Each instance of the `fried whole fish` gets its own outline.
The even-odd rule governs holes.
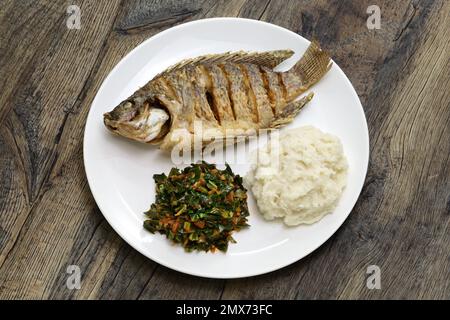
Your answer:
[[[250,53],[242,52],[208,55],[182,61],[156,76],[127,99],[122,102],[110,112],[104,114],[104,123],[109,130],[118,135],[141,142],[159,145],[161,149],[170,150],[188,135],[188,141],[192,141],[200,135],[195,123],[201,122],[203,132],[208,131],[209,135],[201,134],[200,139],[204,142],[220,138],[240,135],[244,132],[254,132],[259,129],[279,127],[292,121],[302,107],[312,99],[312,92],[298,101],[296,98],[321,79],[331,66],[331,60],[314,40],[299,61],[287,72],[276,72],[272,69],[293,55],[292,50],[281,50],[258,53]]]

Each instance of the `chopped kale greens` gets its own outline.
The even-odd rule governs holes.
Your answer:
[[[232,233],[248,226],[247,221],[248,213],[246,189],[242,186],[242,178],[238,175],[233,174],[231,169],[227,164],[225,170],[218,170],[215,165],[203,162],[189,166],[182,170],[172,168],[168,176],[164,174],[157,174],[153,176],[156,184],[156,201],[146,213],[148,219],[144,221],[144,228],[153,233],[159,232],[174,242],[179,243],[188,251],[196,250],[205,251],[227,251],[229,241],[236,242],[232,237]]]

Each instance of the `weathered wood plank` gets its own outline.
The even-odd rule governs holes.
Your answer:
[[[11,1],[0,7],[1,30],[0,35],[0,80],[0,123],[5,123],[1,129],[0,157],[5,165],[0,168],[2,174],[5,178],[0,187],[1,199],[0,206],[2,214],[0,216],[0,266],[2,265],[6,255],[12,247],[19,231],[25,222],[33,202],[31,189],[36,182],[29,174],[31,170],[35,171],[36,161],[32,166],[30,158],[36,156],[36,151],[30,153],[28,146],[23,141],[36,135],[37,128],[35,123],[31,123],[38,112],[39,102],[39,93],[20,85],[20,80],[24,82],[30,78],[36,63],[45,53],[46,48],[53,47],[62,34],[55,32],[55,21],[61,21],[61,13],[49,4],[44,11],[29,3],[21,2],[15,4]],[[4,121],[6,116],[12,117],[13,111],[13,104],[12,99],[20,96],[24,106],[28,105],[30,109],[28,118],[22,120],[30,123],[28,129],[12,133],[15,120]],[[49,37],[45,38],[46,33],[54,33],[54,38]],[[30,141],[30,145],[36,144],[36,141]],[[43,41],[37,43],[36,38]]]
[[[182,22],[188,21],[197,16],[202,12],[202,7],[203,3],[199,1],[184,1],[168,0],[170,1],[165,1],[163,6],[159,1],[137,1],[127,3],[121,11],[121,16],[115,27],[115,31],[125,35],[127,34],[140,33],[147,31],[169,27]]]
[[[2,157],[11,157],[3,151],[11,152],[16,160],[12,167],[2,167],[1,170],[12,170],[11,175],[18,178],[11,179],[12,185],[2,185],[2,192],[8,192],[8,199],[18,199],[2,203],[2,224],[6,237],[2,241],[0,281],[0,296],[9,298],[16,297],[36,298],[45,297],[45,291],[57,273],[55,269],[70,249],[79,221],[84,215],[80,214],[87,204],[93,205],[83,172],[81,148],[82,140],[78,139],[75,152],[66,156],[70,162],[65,163],[63,167],[55,167],[63,145],[69,141],[61,140],[69,117],[79,111],[74,108],[81,91],[89,77],[91,68],[103,46],[104,39],[110,33],[119,2],[88,2],[79,4],[83,13],[82,30],[69,30],[65,23],[67,5],[50,1],[37,5],[33,2],[18,2],[25,7],[10,6],[10,11],[2,16],[5,38],[11,41],[4,56],[10,56],[12,63],[2,63],[2,74],[9,74],[23,54],[32,58],[16,65],[18,70],[22,70],[18,78],[11,77],[15,84],[7,79],[2,97],[2,115],[7,124],[2,131]],[[97,12],[110,12],[100,18],[94,19]],[[19,42],[22,37],[27,41],[24,45]],[[15,19],[10,21],[12,15]]]
[[[79,2],[82,12],[82,30],[70,31],[65,28],[65,4],[6,1],[0,8],[0,73],[10,75],[0,79],[0,176],[0,298],[62,298],[137,299],[184,298],[227,299],[264,298],[450,298],[449,264],[450,174],[449,169],[450,138],[449,55],[449,38],[445,28],[450,24],[450,7],[447,1],[377,2],[383,12],[381,30],[368,30],[366,25],[368,1],[283,1],[279,0],[187,1]],[[182,22],[213,16],[238,16],[264,20],[283,26],[309,38],[317,37],[350,78],[362,100],[368,118],[371,140],[371,164],[364,190],[349,219],[331,240],[305,259],[279,271],[253,278],[227,281],[204,279],[184,275],[160,266],[133,250],[109,226],[95,205],[86,182],[82,160],[82,140],[85,120],[91,103],[102,81],[118,61],[134,47],[157,32]],[[380,265],[382,273],[382,290],[368,290],[365,286],[365,270],[370,263]],[[66,289],[67,265],[79,265],[82,272],[81,290]]]

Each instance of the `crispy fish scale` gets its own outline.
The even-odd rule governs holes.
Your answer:
[[[271,105],[268,95],[267,88],[264,84],[264,80],[259,67],[255,65],[251,64],[245,64],[241,66],[246,69],[246,74],[248,78],[253,94],[252,96],[254,99],[253,103],[256,108],[255,112],[257,112],[258,116],[258,122],[261,127],[267,127],[273,119],[274,114]]]
[[[177,91],[167,77],[159,77],[153,82],[157,83],[158,87],[159,87],[158,91],[160,91],[165,94],[168,99],[175,100],[179,101],[179,97]]]
[[[187,69],[183,69],[177,72],[176,80],[174,82],[175,84],[180,90],[179,96],[181,104],[181,109],[178,114],[179,118],[185,119],[191,122],[195,119],[195,115],[197,114],[198,110],[198,106],[195,105],[193,99],[194,91],[193,93],[192,87],[187,74]]]
[[[186,68],[187,78],[188,76],[187,87],[187,95],[184,96],[183,103],[186,104],[192,104],[194,107],[194,112],[196,120],[209,122],[214,125],[218,125],[218,121],[214,112],[207,98],[203,79],[204,75],[196,68]]]
[[[238,65],[231,63],[227,63],[222,66],[222,69],[225,73],[226,77],[228,80],[228,91],[231,103],[234,111],[235,117],[241,121],[252,122],[257,123],[257,115],[254,114],[253,109],[253,105],[248,96],[248,87],[244,80],[244,76],[241,70]]]
[[[286,101],[290,101],[296,98],[300,94],[306,90],[306,87],[304,87],[301,79],[299,75],[295,73],[291,72],[285,72],[280,74],[279,79],[281,79],[282,84],[284,87],[284,91],[285,99]]]
[[[167,92],[171,94],[173,99],[177,100],[182,105],[182,100],[184,93],[184,85],[186,78],[185,74],[185,70],[179,70],[176,72],[166,74],[162,77],[158,78],[165,82],[167,88]],[[188,110],[179,110],[172,110],[179,114],[183,112],[188,111],[190,115],[193,113]],[[187,106],[188,108],[191,106]],[[183,108],[184,109],[184,105]]]
[[[250,111],[251,112],[253,117],[252,118],[254,123],[259,123],[259,116],[255,95],[253,91],[249,77],[247,68],[242,64],[238,64],[239,69],[241,70],[243,82],[245,87],[245,94],[247,97],[247,107]]]
[[[266,86],[266,90],[274,115],[277,115],[283,108],[286,104],[285,98],[283,92],[285,89],[282,83],[280,83],[278,73],[274,72],[268,68],[264,67],[260,67],[262,78],[263,76],[264,85]]]
[[[222,69],[217,65],[211,65],[202,68],[204,73],[209,79],[209,85],[206,89],[207,93],[211,98],[211,102],[213,110],[216,114],[220,124],[224,125],[229,122],[235,120],[234,111],[231,104],[228,89],[228,81]]]

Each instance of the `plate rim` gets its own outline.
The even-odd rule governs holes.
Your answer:
[[[170,265],[162,261],[157,257],[152,256],[145,251],[139,246],[131,241],[127,235],[120,230],[111,220],[105,212],[98,200],[99,196],[95,192],[93,186],[92,175],[88,174],[89,167],[86,155],[87,147],[86,141],[89,130],[87,125],[92,113],[93,107],[96,103],[98,98],[98,93],[102,91],[104,87],[109,80],[117,71],[122,64],[136,51],[147,43],[163,36],[167,33],[184,27],[188,25],[207,23],[216,21],[237,22],[245,21],[246,23],[261,24],[289,33],[310,43],[310,41],[302,36],[288,29],[268,22],[246,18],[234,17],[213,17],[186,22],[166,29],[146,39],[131,50],[116,63],[106,76],[97,90],[86,118],[83,139],[83,161],[86,177],[90,191],[94,199],[95,203],[105,219],[115,232],[129,245],[135,250],[147,258],[163,266],[181,273],[203,278],[214,279],[233,279],[246,278],[265,274],[279,270],[291,265],[305,258],[325,244],[342,226],[353,210],[360,196],[366,180],[370,158],[370,140],[367,119],[360,99],[354,87],[344,72],[334,60],[332,60],[334,67],[345,79],[352,95],[359,105],[359,110],[364,121],[364,137],[362,137],[366,146],[367,159],[364,163],[364,178],[358,187],[358,195],[351,205],[351,208],[340,224],[339,222],[330,235],[319,244],[300,256],[289,259],[289,262],[281,265],[271,265],[256,272],[244,272],[236,276],[232,275],[205,275],[201,273],[191,272],[183,270],[177,266]]]

